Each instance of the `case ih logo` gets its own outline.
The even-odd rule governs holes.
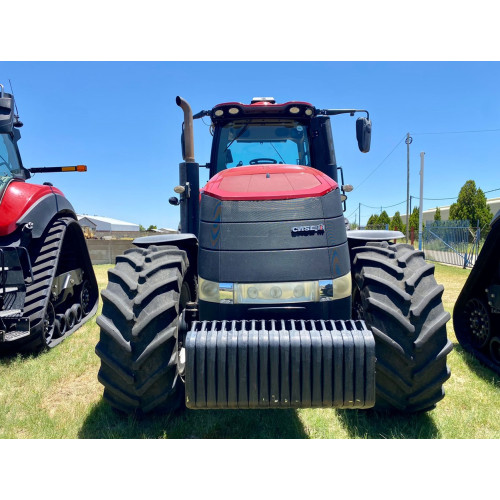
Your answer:
[[[317,225],[297,226],[291,228],[292,234],[316,233],[320,233],[324,232],[325,228],[323,224],[322,224]]]

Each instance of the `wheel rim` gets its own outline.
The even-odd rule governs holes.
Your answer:
[[[89,282],[85,281],[82,286],[81,295],[80,299],[82,310],[82,315],[84,316],[89,313],[88,309],[90,304],[90,295]]]
[[[55,311],[52,303],[50,301],[47,306],[46,311],[44,316],[43,327],[43,333],[45,345],[48,345],[52,339],[54,335],[54,331]]]
[[[490,352],[491,358],[496,365],[500,365],[500,337],[495,337],[491,339],[490,346]]]
[[[484,347],[488,341],[491,333],[489,313],[485,305],[478,298],[473,298],[468,301],[465,307],[467,332],[469,336],[469,340],[472,346],[479,349]]]

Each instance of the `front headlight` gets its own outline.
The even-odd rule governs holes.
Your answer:
[[[204,301],[227,304],[237,303],[242,304],[259,304],[272,303],[277,304],[301,302],[319,302],[337,300],[351,296],[351,274],[349,273],[333,280],[327,280],[300,282],[263,283],[219,283],[199,278],[199,298]]]
[[[220,292],[219,283],[206,280],[200,277],[199,280],[199,287],[198,294],[200,299],[210,302],[214,302],[219,303],[220,301]]]
[[[315,302],[319,300],[319,295],[318,282],[296,282],[274,283],[242,284],[235,284],[234,289],[234,303],[270,303]]]

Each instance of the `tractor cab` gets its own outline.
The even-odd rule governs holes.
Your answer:
[[[280,164],[312,166],[309,129],[314,107],[308,103],[290,102],[283,104],[275,104],[274,98],[254,98],[251,104],[232,103],[220,104],[211,110],[211,116],[214,129],[214,137],[210,165],[210,176],[225,169],[249,165]]]

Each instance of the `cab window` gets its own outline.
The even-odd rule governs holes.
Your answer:
[[[239,120],[228,123],[220,129],[216,155],[217,171],[247,165],[272,164],[311,165],[307,126],[295,120],[284,119],[278,120]]]

